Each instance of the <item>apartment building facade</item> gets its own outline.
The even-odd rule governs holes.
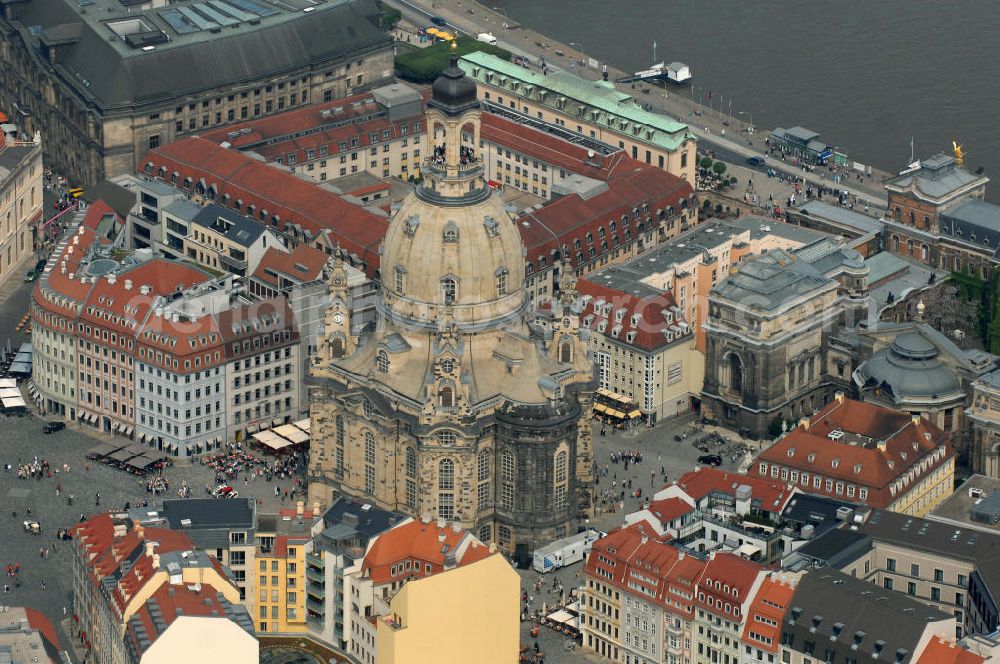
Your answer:
[[[5,282],[24,261],[34,257],[35,241],[37,226],[43,215],[43,148],[40,134],[36,134],[33,141],[19,141],[0,132],[0,225],[0,283]]]
[[[11,5],[0,20],[4,42],[0,105],[15,112],[29,135],[40,130],[48,139],[45,148],[47,163],[83,184],[133,171],[147,150],[204,130],[330,98],[339,98],[392,79],[393,39],[378,28],[379,5],[368,0],[316,6],[308,13],[285,7],[223,3],[220,10],[189,1],[180,7],[132,6],[102,0],[92,8],[56,0]],[[258,46],[263,42],[282,46],[265,55]],[[202,67],[176,66],[179,61],[204,63]],[[219,39],[216,33],[225,27],[227,38]]]
[[[620,148],[633,158],[685,179],[693,188],[696,154],[696,139],[686,125],[661,115],[644,110],[632,96],[616,90],[612,84],[585,80],[564,71],[544,75],[485,53],[477,52],[463,56],[459,65],[477,82],[479,99],[495,103]]]

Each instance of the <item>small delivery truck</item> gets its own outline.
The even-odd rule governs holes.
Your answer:
[[[535,551],[533,557],[533,569],[541,573],[549,572],[582,560],[590,551],[594,542],[603,537],[604,533],[591,529],[556,541]]]

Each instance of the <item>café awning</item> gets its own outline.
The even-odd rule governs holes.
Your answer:
[[[308,417],[294,422],[295,426],[302,430],[306,432],[310,432],[311,421]]]
[[[593,407],[594,412],[605,414],[608,412],[608,408],[604,405],[599,403],[595,403]]]
[[[0,388],[0,398],[11,398],[20,397],[21,395],[20,391],[15,388]]]
[[[26,404],[22,397],[18,396],[16,397],[12,397],[4,398],[0,399],[4,408],[11,408],[26,407]]]
[[[0,389],[17,388],[17,380],[14,378],[0,378]]]
[[[642,413],[639,409],[635,409],[628,413],[628,417],[632,419],[641,417]]]

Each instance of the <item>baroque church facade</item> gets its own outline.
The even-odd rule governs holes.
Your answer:
[[[552,303],[555,325],[547,331],[529,326],[529,304],[525,289],[524,249],[514,219],[484,179],[483,162],[479,155],[480,109],[474,82],[462,73],[456,58],[435,83],[426,113],[435,145],[423,168],[424,180],[395,212],[383,242],[376,324],[358,336],[351,335],[346,273],[338,266],[329,275],[330,305],[326,315],[324,337],[312,362],[309,380],[313,439],[309,464],[309,499],[327,505],[340,493],[409,515],[454,522],[508,551],[527,557],[537,544],[575,533],[577,524],[592,510],[593,464],[590,419],[595,382],[585,337],[571,308],[576,297],[573,270],[566,270],[559,300]]]

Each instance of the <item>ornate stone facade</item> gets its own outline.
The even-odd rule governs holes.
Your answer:
[[[487,540],[526,557],[537,543],[573,533],[578,519],[588,514],[592,503],[592,448],[589,421],[594,386],[592,363],[570,304],[576,299],[574,278],[568,277],[555,307],[557,324],[543,333],[528,326],[523,247],[515,222],[484,180],[481,158],[475,152],[479,143],[480,111],[474,84],[454,64],[435,82],[427,113],[430,136],[441,137],[424,166],[425,181],[394,214],[382,248],[375,329],[353,338],[345,282],[337,269],[330,276],[331,307],[310,379],[313,442],[309,464],[310,500],[329,504],[338,493],[368,499],[385,509],[455,521]]]

